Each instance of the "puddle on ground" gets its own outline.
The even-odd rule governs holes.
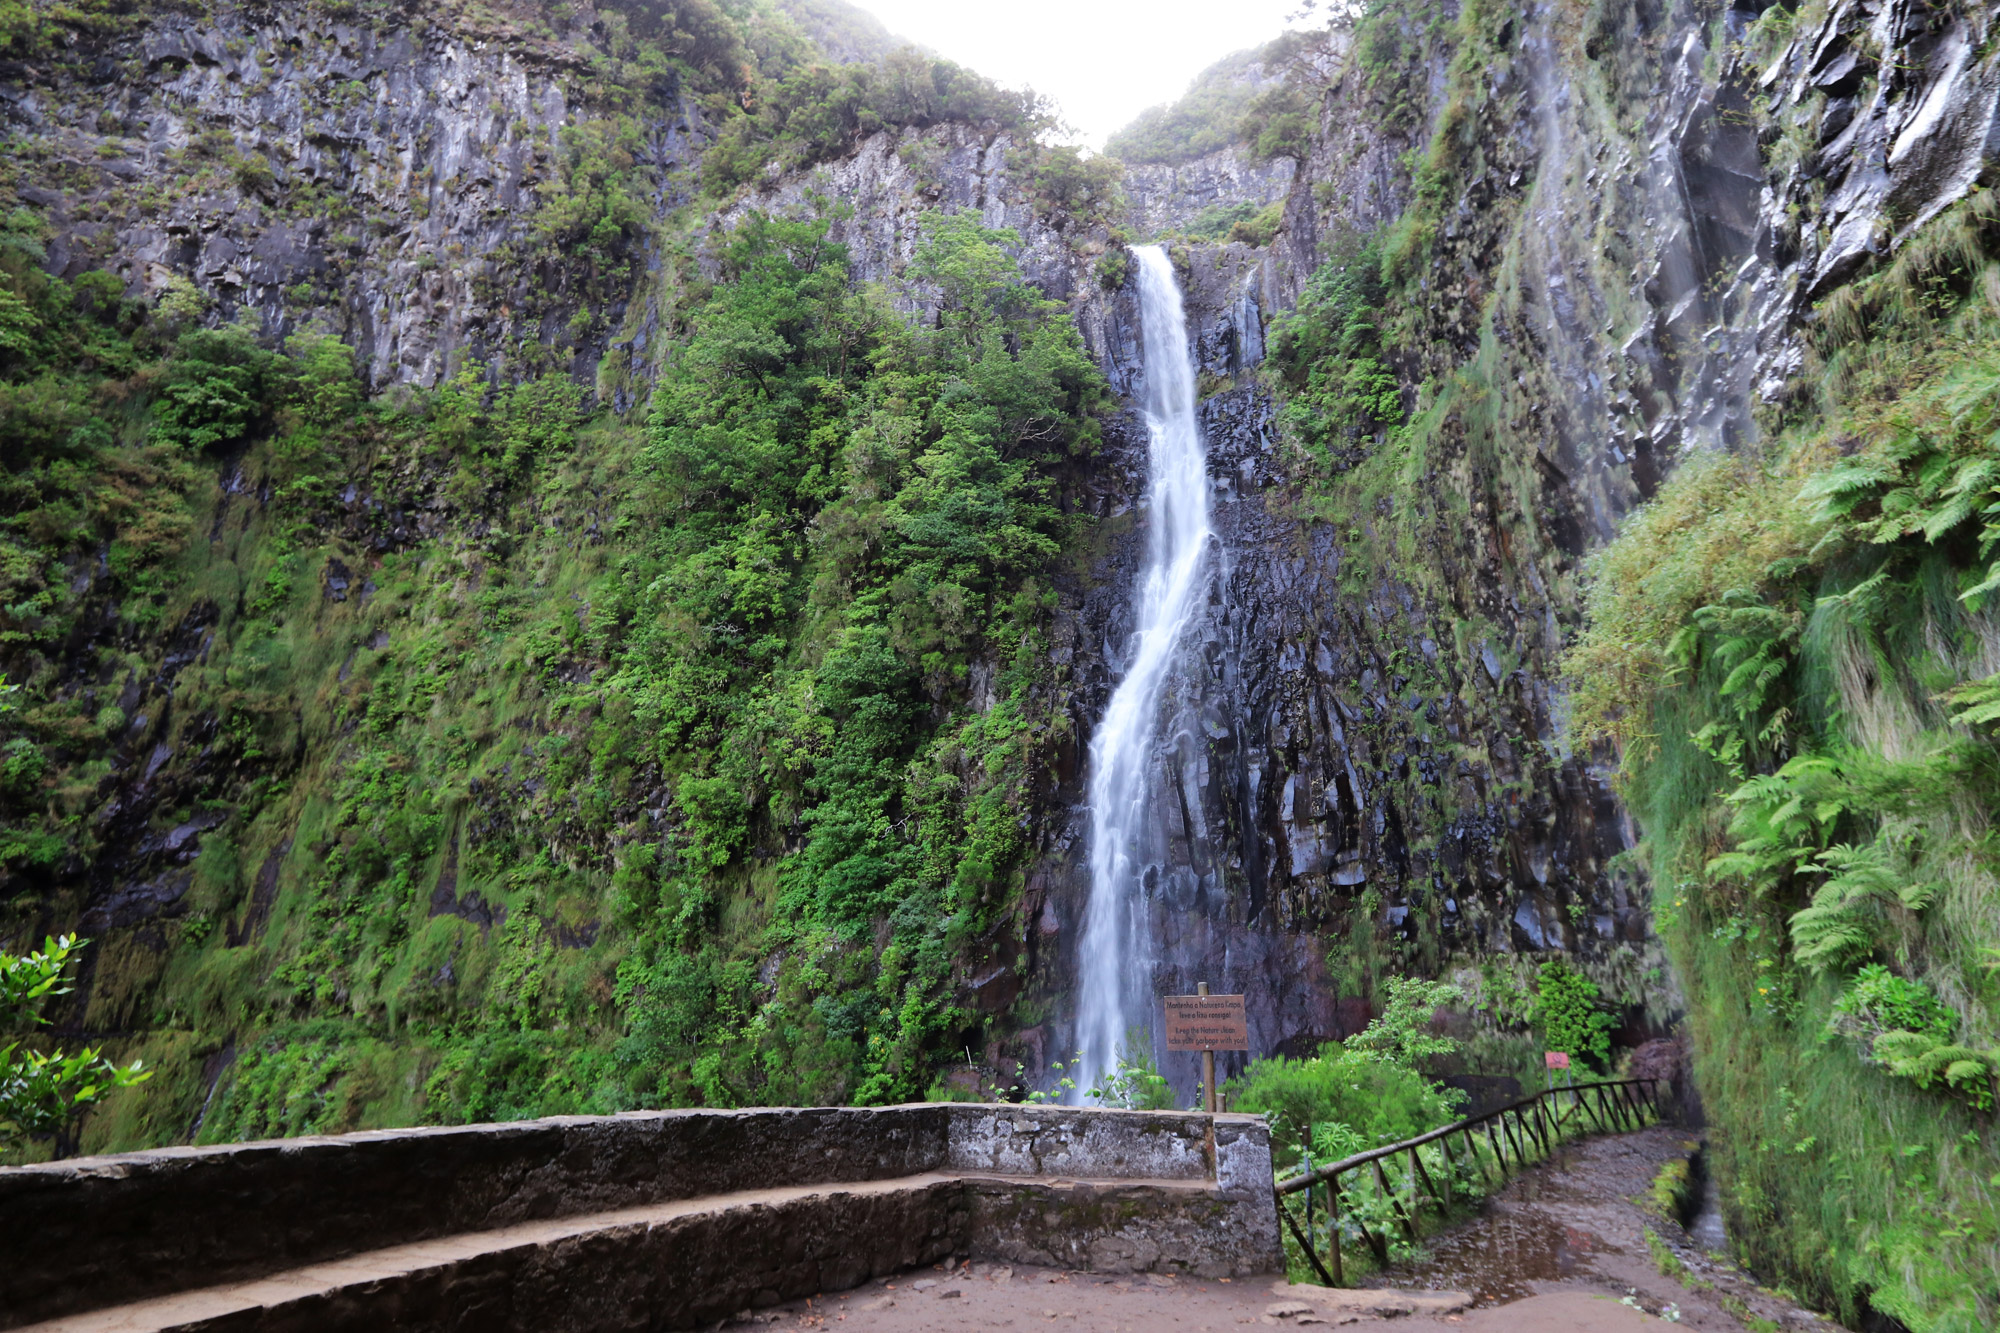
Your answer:
[[[1533,1295],[1532,1282],[1566,1279],[1588,1265],[1590,1256],[1608,1247],[1598,1236],[1565,1225],[1533,1206],[1496,1205],[1474,1224],[1426,1240],[1427,1259],[1394,1265],[1368,1285],[1469,1292],[1479,1305],[1503,1304]]]

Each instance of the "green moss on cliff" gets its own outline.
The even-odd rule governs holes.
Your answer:
[[[24,925],[100,908],[96,962],[66,1026],[117,1038],[163,1073],[93,1122],[91,1147],[664,1104],[905,1099],[923,1092],[942,1038],[959,1036],[956,969],[1008,912],[1019,881],[1035,756],[1053,724],[1042,684],[1046,570],[1075,524],[1060,513],[1058,477],[1093,449],[1104,390],[1063,310],[1022,283],[1008,253],[1018,238],[938,215],[914,273],[943,302],[922,330],[854,283],[822,224],[752,221],[720,250],[718,278],[684,294],[684,342],[663,372],[645,430],[588,410],[581,388],[555,374],[496,386],[473,364],[431,393],[362,404],[345,348],[316,335],[274,354],[233,329],[188,328],[39,276],[30,220],[17,218],[6,392],[24,454],[10,459],[8,671],[26,686],[5,721],[8,916]]]
[[[1588,829],[1559,829],[1557,809],[1574,810],[1583,775],[1557,738],[1533,682],[1554,671],[1564,625],[1577,619],[1580,534],[1565,466],[1546,430],[1550,404],[1568,391],[1537,352],[1539,264],[1548,263],[1537,213],[1570,204],[1572,156],[1530,152],[1522,122],[1535,113],[1534,52],[1522,46],[1520,16],[1506,6],[1379,3],[1358,19],[1342,88],[1366,100],[1354,117],[1415,142],[1400,159],[1410,174],[1407,207],[1372,233],[1336,218],[1295,310],[1272,323],[1266,381],[1283,403],[1278,420],[1290,450],[1296,515],[1329,528],[1339,547],[1341,637],[1361,654],[1339,683],[1348,744],[1370,805],[1383,810],[1382,873],[1344,910],[1334,965],[1344,987],[1372,991],[1381,970],[1454,971],[1485,1016],[1469,1051],[1483,1072],[1528,1074],[1538,1056],[1527,1007],[1510,998],[1533,989],[1533,962],[1482,954],[1567,948],[1626,1019],[1659,1024],[1672,1016],[1657,953],[1632,940],[1605,940],[1597,923],[1624,872],[1607,863]],[[1604,108],[1607,71],[1567,51],[1589,131],[1616,145],[1625,134]],[[1392,902],[1410,909],[1391,927],[1383,913]]]
[[[1714,1146],[1734,1238],[1751,1262],[1856,1319],[1871,1305],[1918,1329],[1984,1329],[2000,1314],[2000,1160],[1989,1134],[2000,1042],[2000,946],[1990,812],[2000,800],[2000,752],[1991,733],[1994,507],[2000,496],[2000,203],[1982,193],[1931,224],[1886,270],[1842,292],[1823,310],[1808,385],[1759,452],[1686,465],[1597,561],[1590,630],[1570,656],[1580,740],[1614,739],[1624,756],[1623,787],[1644,829],[1661,930],[1684,974],[1704,1099],[1722,1132]]]

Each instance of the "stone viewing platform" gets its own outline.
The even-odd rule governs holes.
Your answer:
[[[1001,1105],[929,1104],[892,1107],[650,1112],[154,1150],[0,1170],[0,1329],[133,1330],[517,1329],[542,1331],[693,1328],[745,1308],[850,1288],[879,1275],[953,1258],[1050,1265],[1082,1271],[1232,1277],[1282,1270],[1268,1130],[1261,1117]]]

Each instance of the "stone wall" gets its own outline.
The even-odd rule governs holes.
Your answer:
[[[821,1288],[835,1270],[863,1277],[958,1252],[1130,1271],[1161,1269],[1222,1275],[1281,1267],[1267,1128],[1259,1118],[1065,1108],[931,1104],[896,1107],[649,1112],[448,1128],[381,1131],[202,1148],[174,1148],[0,1170],[0,1211],[10,1222],[0,1253],[0,1327],[273,1273],[410,1242],[726,1193],[924,1177],[924,1186],[868,1207],[924,1211],[905,1225],[877,1225],[847,1240],[832,1266],[813,1268]]]

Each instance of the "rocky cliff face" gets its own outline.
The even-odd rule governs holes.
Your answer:
[[[1575,959],[1623,1009],[1627,1045],[1670,1029],[1682,1006],[1652,929],[1648,888],[1620,857],[1638,834],[1608,785],[1609,756],[1565,749],[1560,660],[1580,621],[1586,560],[1693,453],[1744,448],[1801,370],[1815,306],[2000,169],[2000,68],[1990,14],[1905,0],[1843,0],[1784,17],[1755,5],[1606,0],[1588,6],[1396,5],[1314,49],[1317,107],[1296,159],[1255,167],[1236,151],[1125,175],[1131,235],[1175,231],[1215,204],[1285,202],[1274,243],[1174,246],[1202,377],[1216,528],[1208,599],[1163,707],[1147,876],[1162,994],[1204,982],[1248,994],[1257,1051],[1299,1054],[1362,1025],[1383,973],[1454,974],[1473,993],[1469,1065],[1504,1075],[1534,1058],[1521,985],[1539,960]],[[212,323],[246,318],[268,342],[313,325],[347,338],[376,389],[434,385],[476,357],[512,376],[557,368],[630,413],[672,344],[675,289],[661,221],[692,200],[703,116],[675,79],[605,91],[616,35],[587,7],[551,29],[465,13],[364,25],[331,6],[244,6],[203,17],[168,12],[123,38],[0,72],[20,194],[50,224],[49,268],[70,277],[107,264],[136,295],[185,300]],[[1039,1080],[1066,1053],[1087,881],[1084,746],[1122,667],[1143,530],[1144,428],[1130,408],[1145,374],[1133,294],[1119,287],[1112,229],[1053,210],[1018,163],[1023,145],[992,127],[952,123],[870,134],[834,161],[766,176],[686,224],[690,273],[716,264],[702,243],[750,213],[825,217],[863,282],[902,276],[931,213],[964,210],[1018,233],[1023,272],[1064,302],[1123,407],[1067,493],[1098,521],[1056,574],[1049,734],[1038,743],[1032,865],[997,925],[954,960],[952,994],[977,1016],[986,1074]],[[129,853],[62,900],[116,938],[98,962],[99,1027],[141,1024],[175,945],[147,924],[184,914],[193,856],[223,815],[199,804],[218,729],[167,744],[178,672],[225,661],[208,593],[171,631],[120,625],[111,607],[69,682],[137,718],[103,784]],[[393,642],[369,603],[385,558],[438,542],[452,595],[470,605],[508,565],[602,556],[624,457],[504,515],[454,509],[442,481],[390,460],[334,489],[325,511],[336,554],[300,575],[322,587],[339,691]],[[1283,380],[1287,311],[1326,312],[1313,275],[1362,247],[1403,285],[1369,311],[1401,410],[1306,445],[1297,415],[1338,411]],[[460,883],[477,832],[536,809],[540,767],[523,767],[452,807],[419,896],[483,941],[509,919]],[[247,838],[230,943],[304,903],[290,829]],[[222,460],[207,520],[220,569],[272,501]],[[641,183],[605,239],[572,236],[565,202],[605,196],[604,155]],[[602,885],[547,909],[547,953],[593,948],[605,926]],[[234,1054],[181,1047],[191,1115]],[[569,685],[601,672],[579,632],[559,662]],[[633,821],[672,825],[672,793],[649,787]],[[221,603],[248,601],[249,555],[216,585]],[[990,707],[997,662],[973,662],[970,689]],[[470,954],[425,958],[449,991]],[[556,585],[590,624],[586,578]],[[300,724],[297,755],[336,743]],[[1164,1069],[1186,1092],[1193,1063]]]
[[[1257,1049],[1303,1052],[1364,1022],[1374,969],[1450,971],[1491,1000],[1513,960],[1574,957],[1626,1010],[1626,1042],[1668,1031],[1678,1014],[1643,882],[1615,866],[1637,836],[1596,761],[1564,751],[1558,661],[1581,613],[1578,586],[1586,558],[1687,454],[1742,445],[1799,365],[1812,303],[1995,169],[1996,63],[1977,18],[1845,4],[1779,42],[1752,32],[1756,9],[1611,7],[1580,37],[1555,6],[1496,23],[1476,152],[1436,224],[1407,378],[1461,376],[1488,402],[1415,402],[1431,454],[1346,523],[1390,527],[1415,513],[1422,535],[1383,542],[1316,511],[1314,468],[1280,441],[1268,392],[1254,381],[1270,317],[1292,303],[1338,237],[1385,230],[1417,203],[1403,157],[1447,115],[1445,53],[1413,54],[1396,88],[1434,91],[1423,112],[1382,115],[1381,74],[1335,43],[1319,132],[1291,187],[1285,231],[1269,254],[1198,247],[1183,256],[1190,322],[1213,394],[1204,405],[1219,535],[1208,616],[1190,642],[1162,720],[1151,847],[1157,993],[1187,992],[1197,981],[1248,994]],[[1034,983],[1060,1013],[1087,894],[1079,773],[1022,917],[1041,969]],[[1129,537],[1106,557],[1057,651],[1072,655],[1081,735],[1115,678],[1137,545]],[[1480,1059],[1495,1067],[1531,1061],[1531,1038],[1486,1033]],[[1035,1061],[1068,1049],[1059,1018],[1004,1055]],[[1114,384],[1130,386],[1132,335],[1105,343]],[[1882,50],[1879,80],[1863,71],[1855,50]],[[1256,199],[1257,181],[1209,184]],[[1179,1056],[1174,1081],[1192,1087],[1192,1060]]]
[[[309,324],[340,336],[359,351],[371,385],[434,384],[460,360],[504,358],[524,343],[546,349],[588,379],[621,326],[634,288],[628,277],[607,288],[591,263],[550,262],[547,205],[570,195],[578,134],[603,113],[605,89],[589,58],[602,35],[586,10],[555,29],[410,5],[369,23],[339,6],[230,6],[209,17],[166,11],[121,45],[15,69],[1,91],[10,124],[38,160],[23,198],[41,208],[56,234],[50,267],[64,277],[106,268],[149,299],[185,279],[226,319],[245,311],[273,342]],[[657,215],[687,200],[685,180],[705,143],[694,103],[670,89],[641,112],[629,144],[653,191],[647,207]]]
[[[1290,157],[1258,163],[1245,148],[1233,147],[1179,164],[1137,164],[1126,167],[1123,185],[1127,203],[1127,224],[1134,236],[1142,239],[1183,230],[1206,210],[1244,204],[1260,207],[1279,201],[1288,195],[1297,165]]]

